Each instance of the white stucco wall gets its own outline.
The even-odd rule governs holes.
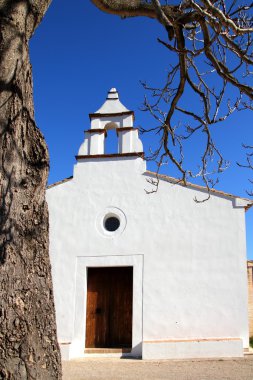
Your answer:
[[[101,129],[105,128],[106,125],[112,122],[116,124],[117,128],[127,127],[131,127],[133,124],[133,115],[123,115],[121,116],[109,116],[111,117],[105,116],[100,116],[96,117],[94,116],[91,121],[91,129]]]
[[[85,343],[85,330],[86,268],[90,265],[122,266],[129,262],[136,268],[137,275],[134,279],[134,300],[133,329],[134,355],[141,355],[143,346],[148,357],[160,357],[168,352],[168,348],[164,349],[164,345],[184,341],[210,339],[211,353],[206,356],[222,356],[230,343],[232,357],[240,352],[238,340],[243,339],[244,347],[248,347],[247,285],[244,208],[233,201],[222,196],[212,195],[210,201],[198,204],[194,202],[194,196],[200,198],[204,196],[201,191],[160,181],[158,193],[146,194],[145,189],[149,189],[151,185],[147,183],[144,163],[141,158],[129,158],[111,158],[80,160],[75,166],[73,179],[46,190],[50,219],[50,254],[52,265],[59,342],[69,344],[68,356],[82,356]],[[106,208],[118,208],[125,216],[125,225],[123,230],[111,236],[102,233],[99,224]],[[194,357],[196,350],[182,348],[177,357]]]

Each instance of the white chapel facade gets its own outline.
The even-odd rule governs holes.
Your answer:
[[[64,360],[102,353],[153,359],[211,357],[240,357],[248,346],[247,281],[245,224],[245,210],[252,205],[251,201],[218,191],[212,191],[208,202],[195,203],[194,198],[206,197],[206,189],[195,185],[183,186],[171,177],[161,175],[157,193],[147,194],[145,190],[151,190],[152,186],[147,180],[155,177],[155,173],[146,170],[142,143],[134,123],[134,112],[130,111],[120,102],[117,89],[111,88],[105,102],[97,112],[90,114],[91,125],[79,150],[72,177],[50,186],[47,191],[50,226],[50,256],[52,267],[58,338]],[[115,129],[118,137],[118,153],[105,155],[105,140],[109,129]]]

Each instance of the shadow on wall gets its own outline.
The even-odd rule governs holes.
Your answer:
[[[122,354],[121,359],[130,359],[141,360],[142,358],[141,354],[142,350],[142,342],[140,342],[140,343],[131,348],[131,353],[127,354],[129,353],[124,353],[124,351],[122,351]],[[127,350],[125,351],[127,352]]]

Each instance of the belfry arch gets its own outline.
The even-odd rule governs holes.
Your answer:
[[[106,131],[111,130],[116,130],[118,127],[117,123],[113,122],[109,122],[104,126],[106,127],[104,127]]]
[[[108,154],[119,154],[119,141],[116,128],[113,127],[113,128],[106,129],[106,131],[104,143],[104,151],[105,155]]]

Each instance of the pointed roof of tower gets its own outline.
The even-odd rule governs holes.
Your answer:
[[[95,112],[91,114],[90,113],[90,117],[95,117],[101,115],[111,115],[118,114],[116,115],[123,114],[133,114],[133,111],[128,110],[120,101],[118,92],[115,88],[111,88],[108,92],[106,100],[100,108]]]

